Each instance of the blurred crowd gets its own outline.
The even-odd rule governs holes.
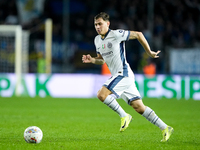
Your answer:
[[[81,64],[81,55],[87,53],[96,54],[94,44],[93,42],[94,38],[97,34],[94,28],[94,16],[102,11],[107,12],[110,16],[111,23],[110,28],[113,29],[124,29],[129,30],[142,31],[149,42],[153,51],[161,50],[160,59],[149,59],[144,53],[144,51],[137,40],[130,41],[126,43],[127,51],[127,58],[130,65],[134,72],[139,73],[143,72],[143,67],[149,63],[153,62],[156,66],[156,73],[168,73],[168,60],[167,51],[169,47],[181,48],[192,47],[199,47],[200,43],[200,2],[196,0],[120,0],[44,0],[43,13],[26,24],[22,24],[23,28],[31,31],[31,37],[32,41],[39,39],[44,39],[44,34],[43,36],[44,29],[40,26],[46,18],[52,18],[54,23],[53,30],[53,41],[59,43],[65,43],[63,36],[63,25],[65,25],[63,21],[63,2],[69,2],[69,46],[67,51],[71,51],[66,58],[60,58],[64,55],[59,55],[59,57],[53,57],[53,63],[56,66],[63,66],[65,59],[69,59],[67,64],[73,66],[71,72],[79,72],[83,73],[87,72],[96,73],[100,72],[99,66]],[[21,24],[16,5],[16,0],[8,0],[11,2],[0,0],[0,24]],[[148,10],[151,3],[154,3],[153,8],[153,20],[149,20],[153,27],[153,29],[149,29],[149,21],[148,21],[149,14]],[[34,43],[32,43],[30,47],[30,54],[35,52]],[[56,70],[56,71],[61,73],[65,71]],[[30,72],[34,72],[34,69],[30,70]]]
[[[124,29],[131,30],[142,31],[146,38],[150,42],[152,50],[162,50],[161,58],[156,60],[146,59],[144,52],[139,43],[136,41],[126,42],[127,49],[127,58],[134,72],[141,72],[144,65],[152,61],[156,63],[157,69],[157,73],[168,73],[167,56],[167,47],[172,47],[181,48],[199,46],[200,38],[200,2],[196,0],[154,0],[154,10],[153,14],[154,18],[152,21],[153,27],[153,31],[148,30],[148,5],[153,2],[150,0],[106,0],[98,1],[88,0],[84,3],[82,3],[83,8],[81,12],[73,13],[71,16],[71,40],[80,42],[92,43],[93,39],[96,34],[93,23],[93,17],[98,13],[102,11],[106,12],[110,15],[111,21],[110,29]]]

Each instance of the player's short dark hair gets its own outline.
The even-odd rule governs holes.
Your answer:
[[[103,12],[102,12],[98,14],[94,17],[94,20],[96,20],[100,18],[101,18],[105,21],[109,21],[109,15],[107,13]]]

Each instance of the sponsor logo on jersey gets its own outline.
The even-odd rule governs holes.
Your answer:
[[[110,52],[102,53],[102,56],[106,56],[114,54],[113,53],[113,51],[108,51]]]

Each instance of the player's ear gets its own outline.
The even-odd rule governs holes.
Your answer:
[[[110,22],[110,21],[107,21],[107,25],[109,28]]]

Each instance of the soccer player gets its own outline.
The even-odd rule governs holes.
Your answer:
[[[157,126],[162,130],[163,138],[160,142],[167,142],[173,132],[173,128],[164,123],[155,113],[152,109],[147,106],[143,105],[142,99],[139,92],[136,87],[135,82],[134,74],[126,60],[125,51],[125,41],[131,40],[133,39],[137,39],[143,47],[148,55],[153,58],[158,58],[159,51],[155,52],[151,50],[149,45],[145,38],[141,32],[133,31],[129,31],[121,29],[117,30],[113,30],[109,29],[110,22],[109,20],[109,16],[106,12],[102,12],[94,17],[94,25],[96,30],[98,34],[94,40],[95,45],[97,54],[97,57],[93,57],[89,54],[81,56],[83,63],[91,63],[99,65],[106,63],[112,75],[112,77],[107,80],[97,94],[98,99],[101,101],[117,113],[118,113],[121,118],[121,126],[120,131],[123,132],[129,125],[132,119],[132,116],[124,111],[122,107],[120,106],[116,100],[116,98],[120,97],[128,104],[133,107],[133,109],[144,117],[153,124]]]

